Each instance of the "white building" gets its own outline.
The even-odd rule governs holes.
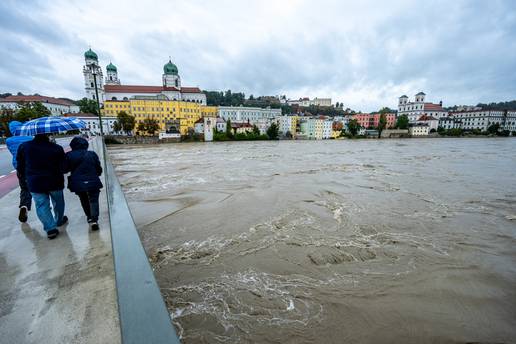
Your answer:
[[[301,120],[300,127],[300,131],[302,135],[308,139],[313,139],[318,140],[323,139],[323,129],[325,120],[317,118],[307,118]]]
[[[76,114],[66,114],[65,117],[75,117],[85,122],[86,126],[85,129],[82,129],[81,132],[86,133],[90,135],[100,135],[101,133],[100,128],[100,124],[98,116],[91,114],[81,113]],[[118,119],[114,116],[102,116],[102,123],[103,131],[105,135],[110,134],[122,134],[119,132],[114,132],[114,124]]]
[[[106,100],[128,100],[133,97],[138,96],[152,96],[163,95],[169,100],[174,100],[200,103],[206,106],[206,95],[197,87],[185,87],[181,85],[181,79],[177,67],[170,59],[163,67],[162,86],[121,85],[117,72],[117,67],[110,62],[106,67],[107,75],[104,86],[102,70],[99,65],[97,54],[90,49],[84,53],[85,65],[83,69],[86,97],[89,99],[95,99],[94,74],[97,75],[97,87],[99,95],[99,100],[102,104]]]
[[[213,141],[213,133],[216,127],[217,121],[218,120],[214,117],[203,117],[196,121],[194,125],[194,132],[197,134],[202,134],[205,142],[209,142]]]
[[[486,131],[489,126],[496,123],[500,125],[500,130],[516,131],[516,111],[492,110],[475,110],[473,111],[450,112],[450,118],[453,118],[456,122],[460,123],[460,128],[466,130],[475,130]]]
[[[449,114],[442,107],[442,101],[438,104],[431,103],[425,102],[425,93],[421,92],[415,95],[415,102],[410,102],[408,97],[404,95],[399,98],[398,111],[398,116],[407,115],[410,123],[416,122],[418,118],[424,115],[431,116],[437,119],[447,116]]]
[[[219,132],[226,132],[226,127],[227,129],[226,122],[226,121],[219,117],[217,117],[216,122],[216,130]]]
[[[439,119],[434,118],[433,116],[423,115],[424,116],[420,116],[415,123],[418,124],[424,124],[428,125],[429,131],[430,132],[432,132],[437,131],[439,124]]]
[[[331,98],[317,98],[317,97],[311,100],[307,97],[306,97],[295,100],[287,100],[287,104],[290,105],[295,105],[304,107],[315,106],[326,106],[328,107],[332,105],[331,100]]]
[[[426,124],[414,124],[410,125],[408,130],[410,136],[427,136],[429,133],[429,126]]]
[[[452,116],[447,116],[449,117],[444,117],[439,119],[439,123],[438,126],[441,127],[446,130],[460,128],[462,124],[460,120],[456,119]]]
[[[322,139],[328,139],[332,138],[332,132],[333,124],[333,120],[329,119],[327,119],[323,121],[322,134]]]
[[[276,118],[278,125],[279,133],[283,135],[290,133],[291,135],[295,135],[297,126],[299,119],[299,117],[294,115],[295,116],[289,115],[283,115],[285,116],[280,116]]]
[[[252,124],[257,123],[262,120],[272,120],[281,115],[281,109],[277,109],[252,107],[245,107],[241,106],[237,107],[229,106],[218,106],[218,116],[222,118],[227,121],[228,119],[234,122],[248,122]]]
[[[50,111],[52,116],[60,116],[67,113],[78,113],[80,110],[78,106],[71,102],[67,100],[57,98],[35,95],[31,96],[9,96],[5,98],[0,98],[0,108],[11,109],[15,111],[19,109],[23,103],[38,102],[44,106]]]

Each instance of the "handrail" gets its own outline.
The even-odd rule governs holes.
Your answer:
[[[118,305],[122,344],[135,344],[146,343],[150,344],[173,343],[180,343],[179,339],[171,322],[171,318],[164,302],[147,257],[141,242],[128,205],[112,165],[105,153],[105,146],[100,136],[95,143],[102,145],[102,149],[97,149],[98,153],[103,155],[100,160],[104,162],[104,168],[110,225]]]

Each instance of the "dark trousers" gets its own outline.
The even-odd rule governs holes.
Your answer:
[[[80,192],[76,192],[80,199],[81,205],[87,218],[89,223],[98,221],[99,211],[99,198],[100,190],[92,190],[94,191]]]
[[[19,181],[20,193],[20,199],[19,208],[23,207],[23,206],[27,207],[27,211],[31,209],[32,197],[30,191],[28,190],[28,186],[25,177],[23,176],[18,172],[17,171],[17,176]]]

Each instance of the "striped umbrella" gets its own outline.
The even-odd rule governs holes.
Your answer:
[[[85,128],[85,122],[74,117],[59,117],[43,117],[32,120],[25,123],[21,126],[17,128],[13,134],[15,136],[33,136],[37,134],[44,134],[65,132],[71,130],[77,130]]]

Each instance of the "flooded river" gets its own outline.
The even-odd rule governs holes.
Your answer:
[[[111,147],[110,153],[177,330],[185,343],[516,343],[516,139],[465,139],[433,139],[249,142],[175,144],[151,146]]]

